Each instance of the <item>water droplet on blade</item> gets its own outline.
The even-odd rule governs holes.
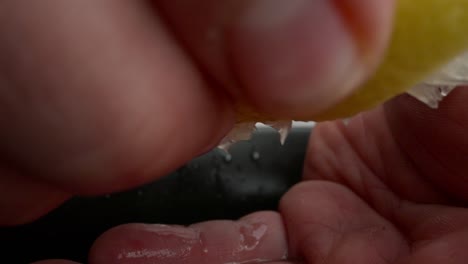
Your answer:
[[[251,155],[251,157],[254,161],[258,161],[260,158],[260,153],[257,151],[253,151]]]
[[[232,155],[229,153],[228,153],[224,155],[224,160],[226,163],[230,163],[232,160]]]

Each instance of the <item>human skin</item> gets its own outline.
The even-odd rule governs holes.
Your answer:
[[[338,1],[274,0],[239,1],[157,1],[151,2],[115,0],[92,1],[26,0],[7,0],[0,3],[0,115],[3,126],[0,132],[0,155],[2,162],[0,181],[0,221],[2,225],[13,225],[33,221],[59,205],[73,195],[95,195],[127,189],[154,180],[214,146],[232,126],[234,121],[233,101],[242,99],[269,114],[286,115],[306,111],[320,111],[348,94],[375,69],[385,48],[390,32],[393,2],[389,0]],[[303,182],[292,188],[283,198],[278,212],[258,212],[237,221],[213,221],[186,227],[168,227],[134,224],[116,227],[98,238],[90,253],[89,263],[229,263],[263,259],[286,263],[465,263],[468,213],[464,207],[467,185],[463,176],[467,170],[466,137],[467,114],[465,90],[460,89],[448,97],[439,110],[432,110],[411,98],[402,96],[370,112],[357,116],[346,126],[338,122],[322,123],[314,131],[308,149]],[[250,231],[259,242],[250,250],[239,250],[240,234]],[[126,258],[128,251],[140,248],[153,253],[143,258]],[[204,237],[203,247],[198,244],[186,252],[188,237]],[[190,130],[191,140],[180,140],[181,135],[175,132]],[[70,263],[59,260],[41,263]],[[186,10],[195,17],[191,21]]]
[[[391,31],[392,2],[387,0],[358,3],[351,1],[317,1],[297,0],[285,2],[281,0],[233,1],[135,1],[117,0],[65,2],[58,0],[32,2],[25,0],[8,0],[0,2],[0,108],[2,128],[0,132],[1,185],[0,224],[15,224],[28,222],[49,211],[73,195],[94,195],[124,190],[155,180],[196,156],[213,148],[231,128],[235,121],[233,101],[244,100],[265,111],[295,112],[301,107],[306,111],[316,111],[337,101],[355,88],[352,84],[335,86],[336,79],[356,80],[363,79],[372,72],[380,60]],[[181,140],[181,131],[190,131],[190,140]]]

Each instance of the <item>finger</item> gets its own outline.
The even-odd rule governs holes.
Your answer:
[[[120,226],[107,232],[98,239],[93,246],[90,255],[90,262],[98,264],[127,263],[137,264],[154,263],[196,263],[246,263],[258,261],[280,261],[287,257],[287,242],[281,218],[277,213],[261,212],[244,217],[238,221],[213,221],[196,224],[188,227],[134,224]]]
[[[468,167],[468,139],[467,135],[468,129],[468,107],[466,103],[468,96],[468,90],[462,87],[457,89],[444,100],[438,109],[432,109],[408,96],[402,96],[390,102],[386,107],[386,113],[391,131],[397,143],[414,166],[424,176],[435,186],[449,196],[468,201],[468,178],[466,174]]]
[[[0,226],[8,226],[28,223],[47,213],[61,204],[70,197],[70,195],[56,187],[49,184],[43,183],[33,179],[19,175],[14,172],[5,169],[0,171]]]
[[[0,3],[1,31],[0,54],[0,115],[2,127],[0,131],[0,155],[17,168],[21,168],[23,174],[41,177],[75,192],[90,194],[121,190],[143,183],[174,169],[187,160],[214,145],[232,124],[232,113],[226,107],[223,97],[214,94],[197,72],[196,68],[167,31],[154,10],[144,1],[132,1],[118,0],[64,2],[59,0],[48,0],[37,2],[9,0]]]
[[[302,259],[307,263],[328,263],[332,264],[359,263],[393,263],[398,258],[407,254],[409,249],[403,238],[393,225],[370,208],[358,197],[342,186],[327,182],[317,181],[309,181],[298,185],[289,191],[281,201],[280,210],[284,220],[288,234],[291,257]]]
[[[179,1],[164,0],[156,2],[162,8],[178,34],[199,61],[219,81],[228,86],[235,96],[249,101],[262,111],[280,116],[312,114],[324,109],[347,95],[365,78],[373,71],[384,50],[391,31],[391,22],[394,1],[382,0],[350,1],[303,0],[285,1],[279,0],[231,1]]]

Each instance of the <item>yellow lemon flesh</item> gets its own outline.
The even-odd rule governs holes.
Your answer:
[[[468,0],[397,0],[396,13],[391,41],[383,61],[373,76],[351,95],[336,105],[321,113],[310,116],[310,119],[296,121],[320,121],[337,119],[349,117],[363,111],[368,110],[395,96],[405,92],[448,63],[463,53],[468,49]],[[238,123],[247,122],[275,121],[274,117],[266,116],[251,110],[246,106],[239,106],[238,111]],[[296,120],[293,115],[291,119]]]

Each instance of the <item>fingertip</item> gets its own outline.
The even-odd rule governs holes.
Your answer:
[[[98,238],[92,247],[90,254],[90,260],[94,263],[181,263],[246,263],[251,261],[284,260],[287,256],[287,242],[280,216],[276,213],[260,212],[243,218],[238,221],[209,221],[187,226],[136,224],[128,224],[111,229]]]
[[[229,56],[232,67],[237,75],[242,96],[262,112],[283,117],[293,117],[310,116],[326,109],[343,99],[358,87],[374,70],[383,55],[391,30],[392,1],[368,1],[356,3],[352,1],[307,1],[303,0],[285,1],[258,0],[245,7],[238,17],[238,21],[234,23],[228,34]]]

